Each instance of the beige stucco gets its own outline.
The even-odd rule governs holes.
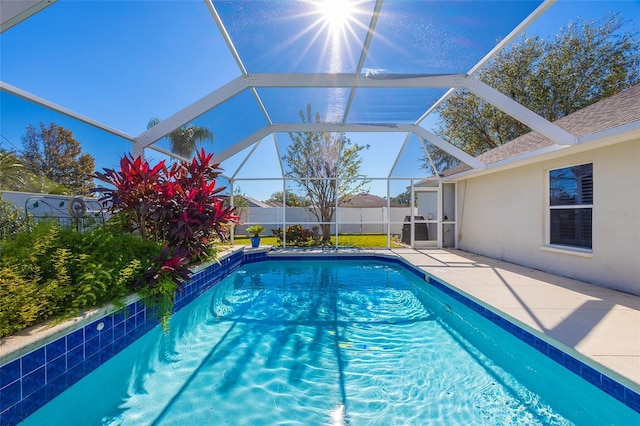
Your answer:
[[[504,170],[459,180],[457,197],[459,210],[458,248],[592,283],[598,285],[640,295],[640,137],[630,141],[589,150],[570,148],[562,151],[562,155]],[[545,250],[546,236],[547,170],[593,162],[594,178],[593,242],[592,255],[579,255]]]

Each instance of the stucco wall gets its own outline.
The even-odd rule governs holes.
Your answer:
[[[459,212],[463,210],[460,222],[458,247],[465,250],[635,294],[640,295],[640,138],[633,141],[561,157],[534,164],[459,181],[457,196]],[[544,250],[546,236],[547,170],[593,162],[594,180],[593,236],[593,257],[587,257]]]

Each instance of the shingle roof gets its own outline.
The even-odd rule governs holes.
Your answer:
[[[387,207],[387,200],[383,198],[371,194],[365,193],[361,193],[356,195],[341,198],[339,201],[339,207],[365,208],[376,207]],[[395,202],[391,201],[390,204],[391,207],[397,207],[402,206]]]
[[[584,136],[640,120],[640,84],[631,87],[626,90],[559,119],[553,123],[577,137]],[[476,158],[487,164],[493,163],[547,147],[556,143],[536,131],[532,131],[482,154]],[[472,169],[467,165],[461,164],[453,168],[445,171],[444,176],[449,176]]]
[[[273,206],[266,203],[245,195],[243,195],[243,197],[247,202],[250,208],[251,207],[260,207],[264,208],[273,207]]]

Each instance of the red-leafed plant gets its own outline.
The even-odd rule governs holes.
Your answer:
[[[212,154],[207,154],[201,149],[191,162],[176,163],[168,171],[168,178],[160,188],[159,195],[161,208],[155,209],[152,215],[153,220],[161,229],[162,237],[172,247],[176,247],[188,252],[193,260],[207,254],[207,250],[211,243],[217,240],[225,240],[228,236],[228,224],[238,223],[239,217],[234,215],[234,209],[224,205],[224,201],[216,195],[226,188],[216,186],[216,179],[219,175],[219,164],[211,164]]]
[[[190,278],[186,265],[193,261],[206,258],[216,241],[224,241],[228,236],[228,225],[239,223],[239,216],[234,215],[234,208],[224,205],[224,201],[218,195],[225,187],[216,187],[215,179],[220,175],[219,164],[211,164],[213,154],[207,154],[202,148],[190,162],[176,163],[166,168],[164,161],[153,167],[145,160],[126,155],[121,159],[120,170],[104,169],[104,173],[96,173],[96,178],[113,186],[95,188],[91,191],[103,193],[101,200],[111,213],[125,220],[132,231],[138,231],[142,238],[164,242],[165,248],[144,276],[146,286],[140,286],[141,293],[153,302],[159,302],[162,311],[161,320],[166,317],[167,310],[173,306],[173,295],[180,280]]]
[[[96,178],[113,186],[114,188],[99,187],[91,189],[91,192],[99,192],[103,194],[101,201],[109,208],[112,213],[120,214],[129,223],[132,231],[138,231],[143,239],[155,239],[150,233],[153,224],[149,222],[152,212],[158,205],[157,190],[164,185],[168,173],[163,160],[153,168],[144,160],[139,157],[134,159],[131,155],[126,155],[120,159],[120,170],[109,169],[105,168],[104,173],[98,172],[94,173]]]
[[[234,215],[234,208],[224,205],[224,200],[217,196],[225,187],[216,187],[216,178],[220,175],[219,164],[211,164],[212,155],[200,150],[191,162],[174,163],[169,169],[165,166],[164,161],[152,167],[143,159],[126,156],[121,159],[120,170],[106,169],[104,173],[96,173],[96,178],[113,186],[115,188],[99,187],[91,191],[103,193],[101,200],[113,214],[120,214],[130,223],[131,229],[139,231],[141,238],[167,242],[172,249],[179,249],[188,253],[188,257],[193,260],[207,254],[207,249],[214,241],[227,239],[227,225],[238,223],[239,216]]]
[[[134,285],[134,289],[137,289],[148,307],[157,309],[156,313],[164,330],[168,330],[169,322],[173,309],[176,291],[179,289],[184,291],[184,286],[183,282],[191,279],[191,272],[186,265],[189,265],[189,259],[186,253],[179,250],[170,250],[168,244],[166,243],[157,258],[152,259],[152,263],[139,280]]]

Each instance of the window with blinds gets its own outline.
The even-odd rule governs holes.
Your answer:
[[[550,212],[549,240],[550,244],[588,249],[592,249],[592,221],[593,199],[593,163],[552,170],[549,173],[549,206]]]

